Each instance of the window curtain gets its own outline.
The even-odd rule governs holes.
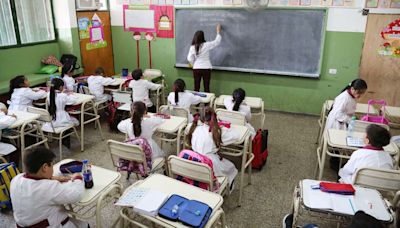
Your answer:
[[[12,13],[11,11],[10,0],[0,0],[0,46],[8,46],[17,44],[16,36],[14,26]]]

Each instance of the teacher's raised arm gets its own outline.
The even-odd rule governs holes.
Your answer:
[[[216,27],[217,36],[214,41],[206,42],[204,36],[204,32],[200,30],[195,32],[189,52],[187,58],[188,62],[193,66],[194,86],[194,90],[199,92],[200,88],[201,79],[203,78],[204,92],[210,92],[209,86],[212,66],[210,60],[210,55],[209,57],[210,50],[218,46],[221,41],[221,37],[220,33],[221,29],[221,25],[219,23]]]

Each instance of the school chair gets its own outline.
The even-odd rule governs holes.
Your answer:
[[[143,165],[145,174],[146,175],[162,170],[165,166],[165,158],[157,158],[152,161],[152,166],[151,170],[148,170],[146,159],[145,155],[142,148],[140,146],[126,143],[113,140],[107,140],[107,147],[111,157],[113,165],[118,168],[117,163],[118,165],[118,159],[123,159],[128,161],[132,161]],[[137,179],[140,179],[140,177],[136,172]]]
[[[163,104],[164,104],[165,96],[165,91],[166,85],[165,80],[165,76],[160,69],[145,69],[143,72],[143,76],[149,78],[149,81],[152,81],[153,78],[160,78],[160,84],[162,85],[160,88],[156,90],[155,95],[151,90],[150,93],[150,98],[154,98],[157,112],[159,111],[159,107]]]
[[[318,120],[319,129],[317,139],[316,144],[319,144],[321,140],[325,126],[327,117],[328,115],[329,110],[328,107],[328,101],[325,101],[322,105],[321,113],[320,114],[320,118]]]
[[[96,101],[95,99],[95,107],[97,111],[102,110],[108,108],[108,100],[104,100]],[[92,95],[92,94],[87,86],[84,86],[82,87],[85,94]]]
[[[14,145],[6,143],[0,142],[0,160],[5,158],[1,157],[4,156],[5,156],[15,151],[16,151],[16,147]],[[2,132],[1,128],[0,131],[0,139],[1,141]]]
[[[206,164],[186,159],[174,155],[170,155],[167,160],[168,174],[171,178],[176,178],[177,176],[181,176],[186,177],[199,182],[208,184],[208,190],[213,192],[214,186],[214,182],[212,177],[213,173],[212,168]],[[217,180],[220,184],[219,189],[215,192],[223,196],[227,193],[228,180],[226,176],[217,176]]]
[[[218,120],[221,121],[226,121],[232,124],[239,125],[245,125],[246,123],[245,115],[237,111],[229,111],[225,109],[217,109],[215,111],[217,115]]]
[[[76,138],[80,144],[80,138],[74,125],[73,124],[63,127],[54,127],[52,121],[53,119],[49,112],[45,109],[38,108],[34,107],[27,107],[27,112],[38,114],[41,116],[38,120],[44,123],[49,123],[51,127],[51,129],[45,128],[42,126],[42,131],[48,133],[47,137],[50,139],[55,139],[59,141],[59,157],[61,161],[62,159],[62,143],[63,139],[75,134]]]
[[[185,118],[188,118],[189,114],[190,115],[189,111],[183,108],[177,107],[175,107],[171,105],[163,105],[159,107],[159,112],[163,114],[169,114],[167,115],[177,116]]]

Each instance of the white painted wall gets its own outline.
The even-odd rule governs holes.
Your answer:
[[[75,8],[75,0],[52,0],[53,7],[53,11],[55,19],[56,28],[61,29],[76,28],[77,26],[77,22]]]

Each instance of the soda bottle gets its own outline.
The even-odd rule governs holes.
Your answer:
[[[83,160],[83,164],[82,171],[85,187],[87,189],[88,189],[92,188],[94,183],[93,182],[93,178],[90,165],[88,164],[88,160]]]

